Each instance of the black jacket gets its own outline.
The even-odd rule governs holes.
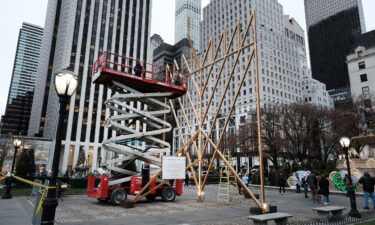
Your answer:
[[[359,183],[363,184],[363,190],[366,192],[374,192],[375,178],[372,177],[368,175],[366,176],[367,175],[360,177]]]
[[[284,174],[279,174],[278,177],[278,183],[281,187],[282,186],[286,184],[286,178]]]
[[[310,189],[317,188],[319,187],[317,187],[318,185],[318,181],[315,175],[314,174],[310,174],[307,179],[307,182]]]
[[[321,178],[319,181],[319,194],[324,195],[329,195],[329,181],[325,178]]]

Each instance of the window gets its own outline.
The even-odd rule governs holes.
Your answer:
[[[367,76],[367,74],[364,74],[360,75],[360,78],[361,82],[365,82],[368,81]]]
[[[370,93],[369,88],[368,86],[364,86],[366,87],[362,87],[362,91],[363,95],[368,95]]]
[[[358,65],[359,69],[362,70],[360,69],[365,69],[366,68],[365,61],[361,61],[363,62],[359,62]]]
[[[363,51],[361,50],[357,52],[357,56],[360,58],[361,57],[363,57]]]

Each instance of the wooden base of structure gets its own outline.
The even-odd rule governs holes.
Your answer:
[[[277,211],[277,206],[271,205],[269,207],[269,212],[263,213],[262,208],[257,206],[251,207],[250,208],[249,213],[250,211],[250,215],[259,215],[269,213],[276,213]]]
[[[133,201],[125,199],[126,200],[123,200],[120,204],[121,207],[128,208],[134,208],[134,204],[135,204]]]

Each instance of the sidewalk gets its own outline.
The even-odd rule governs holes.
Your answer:
[[[339,195],[346,196],[346,192],[338,191],[334,190],[330,190],[330,195]],[[276,190],[280,189],[278,188],[280,187],[272,186],[264,186],[265,189]],[[286,187],[285,190],[289,192],[296,192],[296,188]],[[364,195],[363,192],[355,192],[356,196],[362,196]],[[249,187],[253,187],[260,188],[260,185],[258,185],[250,184]],[[302,187],[301,188],[301,193],[305,192],[304,191]],[[310,190],[309,188],[309,192],[310,194]]]
[[[25,209],[22,205],[17,198],[13,197],[12,199],[0,199],[0,224],[19,225],[26,225],[31,224],[32,219]]]

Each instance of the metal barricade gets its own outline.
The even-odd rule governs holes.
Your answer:
[[[33,190],[32,188],[31,196],[36,196],[41,189],[41,187],[39,186],[33,185]],[[34,182],[39,184],[43,184],[43,182],[41,180],[37,179],[35,179]]]
[[[40,189],[38,192],[37,190],[36,198],[34,203],[34,207],[32,221],[32,225],[37,225],[41,224],[41,222],[43,207],[37,215],[37,211],[38,205],[42,196],[42,192]]]

